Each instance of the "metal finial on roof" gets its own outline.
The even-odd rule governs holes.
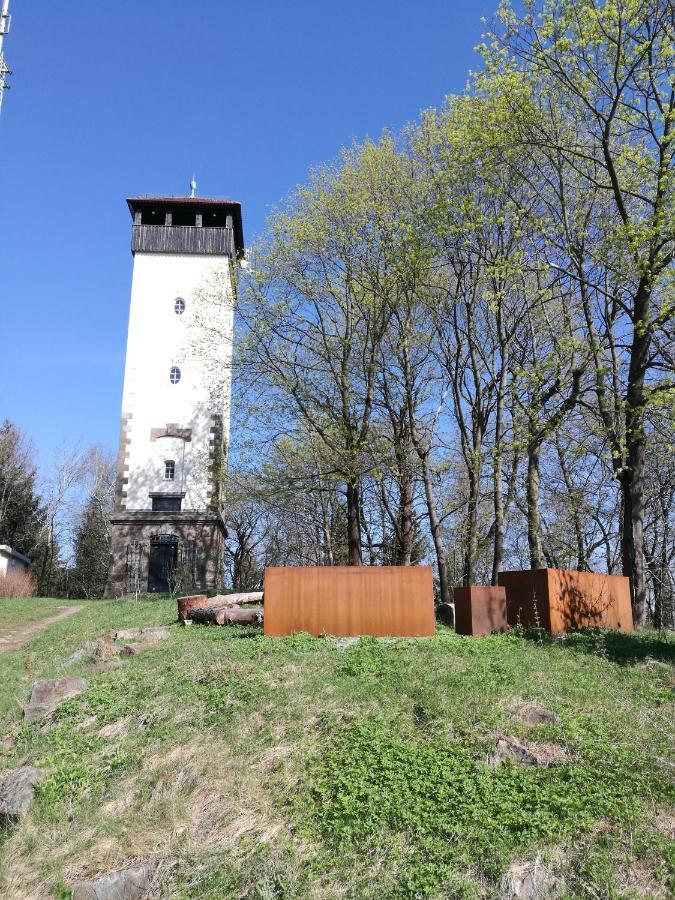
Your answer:
[[[191,189],[190,197],[194,199],[195,196],[197,185],[194,174],[193,174],[192,178],[190,182],[190,191]]]

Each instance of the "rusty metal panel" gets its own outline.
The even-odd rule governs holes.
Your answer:
[[[482,636],[489,635],[494,631],[503,631],[508,629],[506,605],[506,592],[504,586],[471,586],[454,588],[455,620],[455,631],[461,635]]]
[[[633,626],[629,578],[621,576],[566,570],[548,569],[550,610],[553,633],[563,633],[570,628],[597,626],[627,632],[633,632]]]
[[[546,630],[551,632],[551,622],[548,589],[548,569],[535,570],[513,571],[499,572],[498,583],[506,588],[507,616],[508,624],[512,627],[519,625],[526,627],[538,625]]]
[[[265,569],[264,592],[264,634],[272,636],[281,636],[303,631],[316,635],[329,634],[337,636],[429,636],[435,633],[432,571],[430,566],[372,567],[269,567]]]
[[[505,572],[499,573],[499,584],[505,586],[507,597],[507,616],[510,625],[521,624],[527,627],[538,623],[545,629],[557,634],[565,633],[570,628],[595,626],[629,632],[633,629],[629,579],[622,576],[568,570],[544,569],[542,570]]]

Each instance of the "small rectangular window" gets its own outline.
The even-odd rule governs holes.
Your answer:
[[[175,460],[165,460],[165,466],[164,479],[173,481],[175,478]]]
[[[161,496],[154,496],[152,499],[152,511],[181,511],[182,500],[181,497]]]

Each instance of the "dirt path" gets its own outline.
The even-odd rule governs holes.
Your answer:
[[[34,623],[16,629],[3,636],[0,636],[0,654],[14,650],[20,647],[36,634],[50,625],[60,621],[80,611],[84,606],[77,606],[75,607],[61,607],[62,612]]]

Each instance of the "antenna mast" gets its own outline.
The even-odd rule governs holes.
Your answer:
[[[11,17],[8,12],[9,4],[9,0],[0,0],[1,4],[0,9],[0,109],[1,111],[3,95],[5,88],[10,89],[6,76],[10,75],[11,71],[6,65],[3,53],[3,44],[5,35],[9,32]]]

